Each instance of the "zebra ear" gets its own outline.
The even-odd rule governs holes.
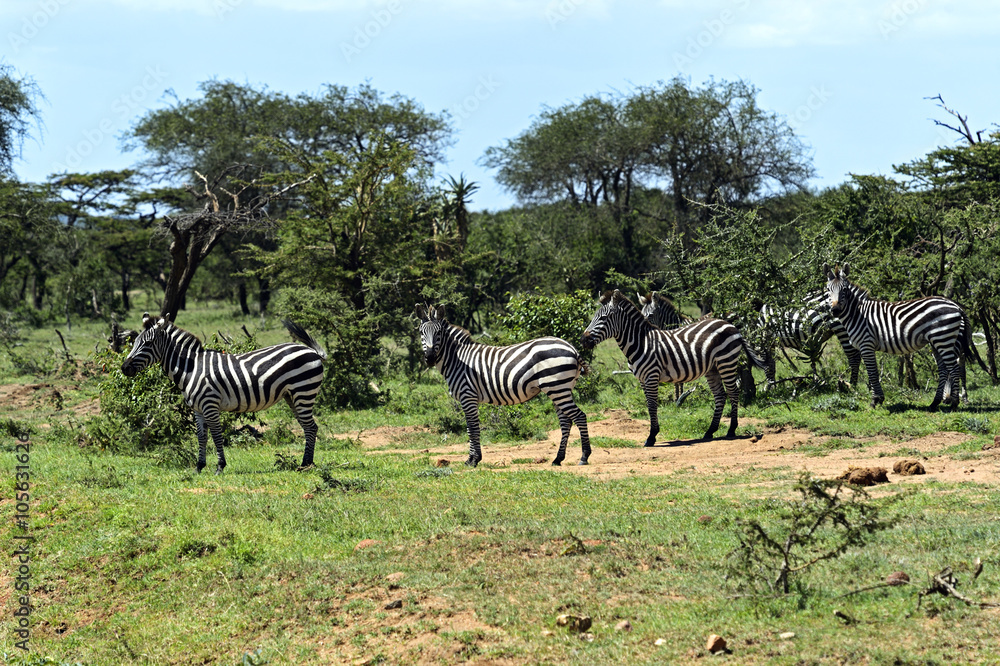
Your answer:
[[[824,263],[823,268],[824,275],[827,280],[832,280],[835,276],[828,263]]]
[[[849,270],[849,264],[845,263],[841,271],[841,276],[845,278],[848,276]]]
[[[652,294],[648,294],[644,296],[638,292],[636,293],[638,301],[641,306],[644,306],[651,302],[652,298]]]
[[[148,312],[144,312],[142,319],[143,326],[143,330],[147,330],[156,324],[155,320],[150,316]]]
[[[616,289],[615,289],[612,294],[613,300],[618,301],[622,300],[624,297],[620,290]]]
[[[423,322],[425,322],[429,319],[427,311],[427,306],[423,304],[416,304],[414,310],[414,314],[417,318]]]
[[[432,308],[432,318],[437,320],[444,321],[446,320],[446,315],[445,306],[442,304]]]

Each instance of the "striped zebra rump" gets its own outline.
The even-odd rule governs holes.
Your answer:
[[[428,365],[436,367],[445,378],[451,396],[459,401],[466,417],[469,440],[469,456],[465,464],[474,467],[482,460],[480,436],[479,404],[510,405],[522,403],[543,392],[551,398],[559,419],[561,434],[560,447],[551,464],[560,465],[564,459],[571,428],[575,422],[580,432],[582,453],[580,464],[587,464],[591,452],[586,416],[575,403],[572,391],[584,367],[577,351],[571,344],[558,338],[546,337],[504,347],[497,347],[474,342],[467,330],[449,323],[443,306],[416,305],[414,313],[420,323],[419,327],[424,358]]]

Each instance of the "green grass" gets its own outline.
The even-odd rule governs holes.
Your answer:
[[[977,600],[1000,601],[1000,494],[995,484],[924,482],[885,509],[901,518],[897,526],[796,578],[791,596],[741,597],[723,574],[740,518],[773,524],[776,508],[789,500],[797,472],[789,468],[750,468],[709,476],[689,467],[665,476],[597,480],[516,457],[503,468],[437,468],[421,450],[443,442],[464,442],[464,417],[456,415],[437,372],[383,381],[384,406],[357,412],[322,411],[315,470],[283,471],[275,462],[301,459],[299,432],[284,404],[263,415],[270,428],[290,427],[296,437],[272,445],[245,438],[232,447],[225,475],[215,476],[147,456],[118,455],[81,444],[101,370],[87,365],[83,351],[101,334],[98,325],[75,324],[72,368],[42,376],[20,373],[0,352],[0,384],[48,385],[19,394],[17,405],[0,404],[0,446],[7,491],[14,487],[15,433],[31,426],[32,655],[85,664],[150,663],[414,663],[691,663],[711,659],[703,645],[711,632],[727,638],[730,663],[988,663],[994,659],[998,611],[975,609],[935,594],[915,604],[930,575],[950,565],[961,579],[961,593]],[[898,455],[913,455],[906,441],[941,430],[968,432],[971,438],[938,454],[969,461],[983,455],[983,418],[995,422],[1000,393],[974,373],[969,410],[927,412],[930,394],[897,391],[886,381],[888,408],[871,410],[867,390],[839,393],[831,380],[823,387],[787,385],[741,409],[741,434],[781,425],[815,432],[817,456],[875,437],[899,443]],[[601,376],[596,401],[581,404],[593,421],[612,408],[646,419],[645,402],[632,375],[609,375],[622,361],[614,345],[604,344],[594,365]],[[490,446],[558,428],[551,402],[540,400],[494,415],[484,436],[485,464],[493,459]],[[680,409],[670,404],[671,386],[663,387],[660,441],[699,438],[711,418],[711,401],[703,381]],[[365,451],[344,433],[386,426],[422,426],[391,444],[403,454]],[[243,320],[219,309],[191,314],[195,330],[237,333]],[[554,625],[562,612],[592,616],[594,641],[582,641]],[[0,653],[18,662],[9,600],[0,627]],[[910,574],[912,585],[842,596],[901,570]],[[30,331],[23,353],[45,357],[55,333]],[[595,436],[594,448],[641,447],[641,442]],[[0,542],[11,553],[17,528],[4,520]],[[261,345],[284,340],[283,330],[269,325]],[[978,556],[984,572],[973,582],[972,564]],[[626,634],[613,629],[623,618],[634,628]],[[836,609],[856,620],[846,626],[832,611]],[[877,503],[900,491],[880,488]]]

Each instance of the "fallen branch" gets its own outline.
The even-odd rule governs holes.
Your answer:
[[[919,593],[918,598],[917,610],[919,610],[923,597],[932,594],[937,593],[946,597],[951,596],[961,601],[970,606],[977,606],[981,609],[990,608],[1000,608],[1000,603],[988,602],[977,602],[972,600],[958,592],[956,588],[959,583],[952,570],[951,567],[946,567],[933,577],[931,586]]]

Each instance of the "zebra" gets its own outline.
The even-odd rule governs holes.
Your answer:
[[[572,391],[580,375],[587,370],[578,352],[570,343],[555,337],[544,337],[508,346],[497,347],[474,342],[469,331],[448,322],[444,306],[427,306],[417,304],[414,313],[420,322],[419,329],[424,357],[428,366],[436,367],[445,378],[450,395],[460,403],[466,417],[469,440],[469,456],[465,464],[474,468],[481,460],[479,404],[507,405],[523,403],[542,392],[551,398],[556,409],[561,430],[560,447],[551,464],[558,467],[563,462],[572,425],[576,422],[581,438],[582,455],[579,464],[586,465],[591,452],[586,415],[574,402]]]
[[[642,315],[651,323],[664,330],[672,330],[692,323],[694,319],[680,312],[671,300],[658,292],[654,291],[645,295],[637,294]]]
[[[810,361],[815,376],[817,361],[824,345],[831,337],[836,336],[848,360],[851,386],[856,385],[861,361],[860,351],[852,345],[846,329],[839,319],[831,315],[827,294],[823,292],[811,292],[805,299],[804,307],[781,308],[766,303],[760,306],[759,326],[770,340],[785,348],[791,348],[806,354]],[[774,344],[768,344],[764,357],[768,367],[765,373],[769,387],[776,383],[775,371]]]
[[[680,312],[671,300],[658,292],[654,291],[643,296],[637,292],[637,296],[642,315],[652,324],[664,330],[672,330],[693,323],[694,319]],[[681,405],[683,401],[694,389],[690,389],[686,394],[683,389],[683,382],[676,382],[674,386],[674,399],[677,406]]]
[[[730,423],[726,438],[734,437],[738,424],[738,389],[737,382],[739,354],[742,349],[758,368],[765,369],[764,361],[748,347],[736,327],[723,320],[705,317],[674,331],[663,331],[648,322],[634,304],[617,289],[601,296],[600,306],[582,336],[583,346],[590,349],[607,338],[614,338],[624,353],[645,394],[650,418],[650,432],[644,446],[654,446],[659,427],[657,416],[659,383],[687,382],[705,376],[715,400],[713,419],[703,439],[711,439],[719,426],[726,398],[731,402]]]
[[[872,299],[867,290],[851,283],[848,278],[849,264],[842,268],[834,269],[824,265],[831,310],[847,330],[852,345],[858,349],[866,368],[873,406],[883,403],[885,397],[880,383],[875,356],[876,351],[899,355],[914,353],[930,343],[938,370],[938,386],[930,408],[936,408],[942,401],[956,407],[963,390],[964,368],[961,363],[963,356],[976,357],[985,370],[985,365],[971,347],[971,324],[959,304],[944,297],[932,296],[905,301],[891,302]]]
[[[220,412],[252,412],[265,410],[284,397],[305,433],[305,450],[300,470],[312,466],[317,429],[312,410],[324,376],[323,362],[327,354],[301,327],[287,320],[282,320],[293,338],[303,344],[284,343],[241,354],[232,354],[204,349],[198,338],[164,318],[156,320],[147,313],[143,315],[143,329],[121,367],[125,377],[132,377],[154,363],[160,363],[164,371],[182,392],[186,404],[192,407],[195,413],[199,450],[197,473],[206,466],[207,427],[211,432],[217,455],[217,475],[226,467],[223,433],[220,422]]]

